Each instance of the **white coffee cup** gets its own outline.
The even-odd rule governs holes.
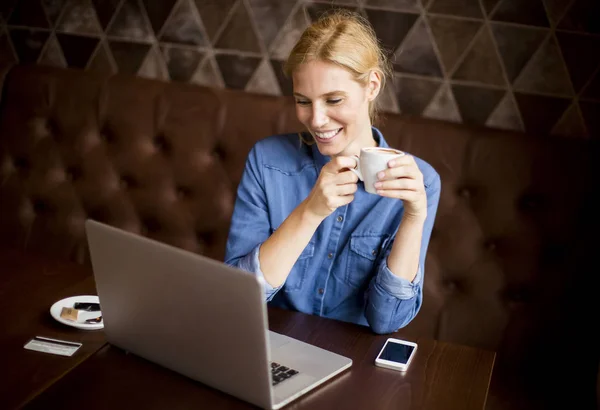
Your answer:
[[[360,180],[364,182],[365,190],[370,193],[377,194],[374,184],[379,180],[377,176],[378,173],[388,168],[388,164],[391,160],[402,157],[406,154],[399,150],[390,148],[372,147],[362,148],[359,156],[355,155],[353,157],[357,162],[357,167],[350,170],[357,175]]]

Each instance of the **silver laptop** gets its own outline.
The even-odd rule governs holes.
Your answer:
[[[92,265],[103,318],[105,334],[109,343],[219,390],[260,407],[268,409],[278,409],[350,367],[353,360],[334,353],[268,330],[268,322],[261,284],[255,276],[211,259],[88,219],[86,230]]]

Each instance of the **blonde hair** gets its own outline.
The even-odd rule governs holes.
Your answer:
[[[291,52],[283,67],[285,75],[289,78],[297,67],[304,63],[316,60],[335,64],[351,72],[355,80],[364,86],[368,84],[371,72],[376,72],[380,75],[381,81],[380,93],[384,88],[387,77],[391,77],[391,70],[389,62],[380,45],[377,37],[369,21],[358,13],[342,9],[332,9],[321,16],[305,30]],[[378,117],[377,98],[369,103],[369,114],[372,124]]]

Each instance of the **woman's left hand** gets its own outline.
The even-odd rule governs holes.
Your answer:
[[[404,217],[412,217],[422,219],[426,218],[427,208],[427,199],[424,185],[423,176],[415,161],[413,156],[407,154],[403,156],[390,161],[386,170],[379,172],[378,176],[379,181],[375,183],[375,187],[381,196],[400,199],[403,201],[405,209],[404,213]]]

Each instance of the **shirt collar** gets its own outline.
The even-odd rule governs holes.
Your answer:
[[[322,167],[331,160],[331,157],[322,155],[318,149],[317,145],[315,142],[311,147],[313,157],[319,173]],[[374,139],[377,143],[377,147],[390,148],[379,129],[373,126],[372,127],[372,134]]]

